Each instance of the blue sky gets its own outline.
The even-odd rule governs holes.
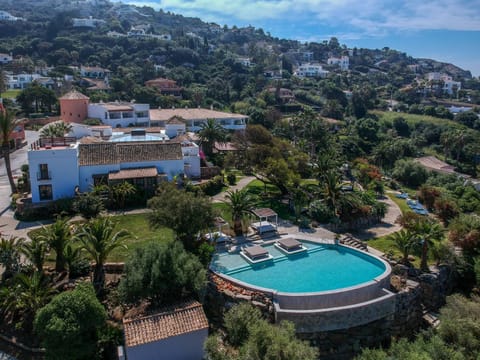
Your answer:
[[[471,71],[474,76],[480,76],[480,0],[316,0],[126,0],[122,2],[159,8],[187,16],[198,17],[203,20],[221,25],[253,26],[262,28],[274,36],[305,41],[322,41],[334,36],[349,47],[383,48],[388,47],[405,52],[411,56],[429,58],[452,63],[464,69]]]

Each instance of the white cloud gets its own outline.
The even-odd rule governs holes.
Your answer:
[[[188,16],[199,17],[207,21],[212,21],[222,24],[226,23],[253,24],[264,21],[277,21],[294,22],[316,20],[322,25],[337,28],[345,27],[345,31],[355,30],[366,35],[383,35],[387,32],[411,30],[455,30],[480,31],[480,0],[402,0],[262,0],[160,0],[156,1],[124,0],[126,2],[161,8]]]

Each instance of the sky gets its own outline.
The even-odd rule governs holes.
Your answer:
[[[333,36],[337,37],[340,43],[351,47],[380,48],[387,47],[404,52],[416,58],[428,58],[451,63],[471,72],[475,76],[480,76],[480,0],[121,0],[124,2],[141,6],[145,5],[186,16],[197,17],[207,22],[214,22],[220,25],[236,26],[240,27],[250,25],[260,28],[276,37],[306,41],[324,41]]]

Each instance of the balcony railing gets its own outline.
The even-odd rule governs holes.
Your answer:
[[[50,171],[40,171],[42,172],[37,172],[37,180],[50,180],[52,179]]]

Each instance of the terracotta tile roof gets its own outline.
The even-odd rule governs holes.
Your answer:
[[[187,303],[180,304],[175,308],[166,308],[155,314],[131,319],[123,319],[125,338],[125,345],[130,347],[145,344],[172,337],[208,328],[208,321],[206,317],[201,304],[195,301]]]
[[[154,142],[142,142],[114,143],[106,142],[82,144],[79,145],[79,166],[115,164],[129,162],[157,161],[170,160],[183,160],[180,143],[167,143],[152,141]]]
[[[229,113],[207,109],[197,108],[189,108],[185,109],[150,109],[150,117],[151,121],[167,121],[171,118],[175,116],[180,117],[186,120],[192,120],[215,119],[224,119],[228,118],[233,119],[244,119],[248,117],[248,116],[240,114]]]
[[[155,167],[150,167],[148,168],[125,169],[124,169],[117,172],[113,172],[108,174],[108,180],[119,180],[130,179],[150,177],[155,177],[159,174]]]
[[[59,100],[89,100],[89,97],[75,90],[73,90],[60,97]]]

